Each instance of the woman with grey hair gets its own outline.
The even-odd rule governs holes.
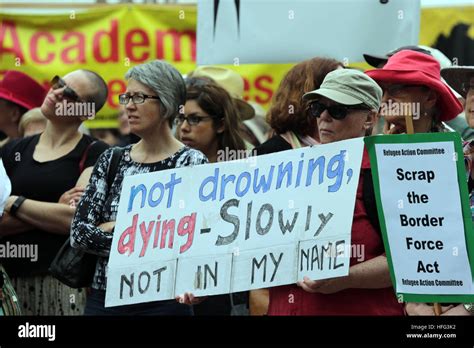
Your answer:
[[[89,184],[78,206],[71,227],[71,243],[73,247],[99,256],[92,284],[92,290],[87,300],[85,315],[192,315],[192,308],[172,300],[105,308],[106,272],[114,230],[122,183],[125,176],[151,172],[192,165],[207,163],[206,157],[199,151],[186,147],[173,136],[171,126],[186,98],[186,87],[180,73],[171,65],[163,61],[157,60],[133,67],[126,74],[128,85],[125,93],[119,96],[119,101],[124,107],[129,120],[131,132],[138,135],[141,139],[138,143],[121,148],[109,149],[99,158],[93,170]]]

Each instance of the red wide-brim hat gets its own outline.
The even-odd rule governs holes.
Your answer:
[[[4,77],[0,82],[0,98],[4,99],[21,106],[29,110],[41,106],[47,94],[47,89],[29,76],[21,72],[13,70],[10,70],[5,73]]]
[[[402,50],[389,58],[386,65],[380,69],[366,70],[366,74],[379,83],[405,84],[426,86],[438,93],[438,100],[437,105],[440,111],[439,121],[448,121],[453,119],[463,111],[463,106],[445,83],[441,79],[439,62],[434,58],[426,54],[408,50]]]

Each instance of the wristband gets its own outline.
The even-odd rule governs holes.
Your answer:
[[[474,303],[467,303],[463,304],[463,305],[466,311],[470,313],[470,315],[474,315]]]
[[[10,215],[14,217],[15,217],[18,210],[23,203],[26,199],[25,197],[21,196],[19,196],[15,201],[11,207],[10,210]]]

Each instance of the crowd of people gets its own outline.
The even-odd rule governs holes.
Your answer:
[[[298,63],[286,73],[273,97],[268,113],[243,99],[244,84],[242,77],[232,70],[220,67],[200,67],[184,76],[168,62],[156,60],[132,67],[125,75],[127,85],[125,93],[119,95],[118,128],[87,130],[82,123],[91,116],[84,108],[67,117],[58,113],[60,103],[88,103],[94,106],[94,115],[105,105],[108,96],[107,85],[98,73],[83,69],[53,77],[49,91],[27,75],[17,71],[8,71],[0,84],[0,130],[6,136],[0,145],[0,214],[0,243],[38,245],[38,256],[36,262],[26,258],[5,258],[0,261],[0,276],[7,273],[16,292],[19,307],[24,315],[275,315],[435,315],[431,304],[403,303],[397,299],[390,276],[376,209],[369,156],[364,150],[356,195],[352,226],[352,244],[365,246],[364,261],[352,256],[348,276],[321,280],[302,279],[298,283],[252,291],[199,298],[190,292],[169,301],[159,301],[105,308],[105,296],[108,264],[123,179],[129,175],[230,160],[226,155],[231,152],[247,156],[255,156],[378,134],[406,134],[412,126],[415,133],[458,132],[464,138],[468,191],[474,189],[474,172],[472,168],[474,128],[474,67],[449,66],[449,60],[438,51],[427,47],[406,46],[382,56],[365,55],[366,61],[375,68],[364,72],[329,58],[317,57]],[[73,248],[98,257],[92,282],[88,288],[71,289],[50,274],[48,267],[68,239]],[[394,103],[410,103],[413,122],[408,124],[404,114],[386,113],[384,107]],[[442,307],[442,315],[473,315],[474,311],[467,303]]]

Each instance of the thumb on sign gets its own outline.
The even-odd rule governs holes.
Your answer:
[[[200,297],[196,297],[191,293],[184,293],[184,294],[176,296],[175,298],[177,302],[182,303],[180,304],[194,305],[198,304],[202,302],[206,299],[207,299],[207,296]]]

